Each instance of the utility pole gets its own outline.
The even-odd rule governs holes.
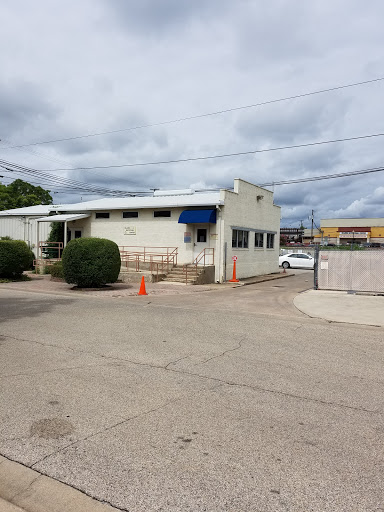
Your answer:
[[[312,210],[311,213],[311,243],[313,243],[314,242],[313,237],[313,233],[314,217],[314,210]]]

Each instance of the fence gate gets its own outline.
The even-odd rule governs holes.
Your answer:
[[[315,255],[315,264],[314,281],[315,289],[320,289],[350,291],[360,291],[384,293],[384,249],[354,249],[349,250],[317,248]]]

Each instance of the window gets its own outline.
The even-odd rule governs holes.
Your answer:
[[[123,212],[123,218],[138,218],[139,215],[137,211],[127,211]]]
[[[108,219],[110,217],[110,213],[108,212],[96,212],[95,214],[95,218],[98,219],[102,218],[104,219]]]
[[[163,210],[159,211],[154,211],[154,217],[171,217],[171,211],[169,210]]]
[[[255,247],[262,248],[264,245],[264,233],[255,233]]]
[[[204,243],[207,241],[207,229],[197,229],[197,242]]]
[[[248,248],[248,243],[249,231],[241,230],[237,230],[233,229],[232,232],[232,247],[237,248]]]
[[[269,249],[273,249],[274,247],[274,239],[275,235],[272,233],[267,233],[267,248]]]

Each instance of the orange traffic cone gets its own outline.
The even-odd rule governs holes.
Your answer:
[[[228,282],[239,282],[239,281],[236,277],[236,261],[234,261],[233,264],[233,278]]]
[[[142,278],[139,293],[138,291],[138,295],[149,295],[146,292],[145,284],[145,280],[143,275]]]

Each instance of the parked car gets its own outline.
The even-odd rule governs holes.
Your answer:
[[[282,266],[284,268],[300,268],[313,269],[315,261],[313,257],[307,254],[301,253],[290,253],[279,257],[279,266]]]

